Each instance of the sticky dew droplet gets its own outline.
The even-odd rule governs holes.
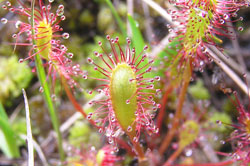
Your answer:
[[[115,120],[115,117],[111,117],[111,122],[115,122],[116,118]]]
[[[52,94],[51,97],[54,102],[56,99],[56,95],[54,94]]]
[[[161,92],[161,90],[160,89],[156,89],[156,95],[160,94]]]
[[[222,19],[219,20],[220,24],[224,24],[226,22]]]
[[[155,76],[155,78],[153,78],[157,81],[160,81],[160,76]]]
[[[5,11],[7,9],[6,5],[2,5],[2,7]]]
[[[103,91],[102,89],[97,89],[97,91],[100,95]]]
[[[91,146],[90,150],[93,152],[93,151],[97,151],[96,150],[95,146]]]
[[[117,152],[119,152],[119,148],[118,147],[114,147],[114,151]]]
[[[50,10],[51,10],[51,5],[47,5],[47,9]]]
[[[62,16],[64,14],[64,10],[57,10],[56,12],[57,16]]]
[[[238,27],[239,32],[240,31],[243,31],[244,29],[244,28],[240,26],[241,27]]]
[[[9,6],[11,6],[11,3],[8,1],[6,1],[6,5]]]
[[[89,121],[92,117],[93,113],[89,113],[87,116],[87,118]]]
[[[131,132],[132,131],[132,127],[130,126],[127,127],[127,132]]]
[[[90,58],[87,59],[87,60],[89,64],[93,64],[93,60]]]
[[[89,77],[87,75],[83,75],[82,77],[83,79],[87,79]]]
[[[68,39],[70,35],[68,34],[70,33],[63,33],[62,35],[63,39]]]
[[[2,24],[7,24],[8,20],[6,18],[2,18],[1,21]]]
[[[101,129],[100,127],[98,131],[100,132],[98,133],[100,133],[104,132],[103,131],[102,127]]]
[[[159,130],[159,128],[155,128],[154,131],[155,134],[158,134]]]
[[[220,144],[224,144],[223,145],[226,143],[224,142],[226,141],[222,140],[221,139]]]
[[[43,87],[40,87],[39,90],[40,93],[43,93],[44,91]]]
[[[63,22],[66,18],[66,16],[62,15],[61,18],[61,19]],[[62,28],[61,31],[63,30]]]
[[[130,100],[126,100],[126,104],[130,104]]]
[[[72,53],[67,53],[67,55],[70,59],[73,58],[74,54]]]
[[[19,59],[19,63],[23,63],[24,61],[24,59]]]
[[[137,143],[138,142],[138,138],[136,136],[135,138],[134,136],[133,141]]]
[[[12,37],[13,38],[17,38],[17,34],[13,34]]]
[[[61,45],[60,48],[62,51],[67,51],[67,47],[65,45]]]
[[[193,153],[192,149],[188,149],[187,151],[186,149],[185,155],[186,157],[190,157],[192,154]]]
[[[222,123],[220,120],[216,120],[216,123],[220,126]]]
[[[112,138],[110,137],[109,136],[108,143],[111,144],[114,142]]]
[[[225,20],[229,18],[228,14],[224,14],[223,17]]]

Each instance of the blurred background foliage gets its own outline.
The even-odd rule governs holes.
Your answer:
[[[9,130],[12,130],[17,136],[26,133],[25,115],[21,90],[23,88],[27,90],[30,105],[32,125],[32,129],[34,137],[43,149],[50,163],[55,163],[56,156],[55,142],[52,138],[52,127],[49,118],[48,112],[39,89],[40,86],[34,73],[34,61],[18,63],[18,59],[26,57],[29,49],[25,47],[17,46],[15,50],[10,44],[14,42],[12,35],[16,30],[11,23],[4,26],[0,23],[0,101],[5,109],[8,116]],[[61,23],[64,31],[70,33],[70,39],[61,41],[67,46],[68,50],[74,54],[73,61],[79,63],[84,71],[88,72],[91,77],[98,78],[103,77],[100,73],[95,71],[92,66],[88,65],[86,58],[91,57],[98,64],[103,63],[100,59],[94,56],[93,51],[102,51],[98,44],[98,40],[102,42],[105,49],[110,53],[110,46],[106,40],[106,35],[109,34],[113,37],[119,36],[121,46],[126,46],[126,38],[120,29],[110,8],[104,0],[55,0],[52,5],[52,9],[56,6],[61,3],[65,5],[65,12],[66,20]],[[219,140],[225,140],[229,135],[232,129],[223,125],[219,127],[215,122],[219,119],[229,125],[236,120],[237,113],[235,106],[227,96],[223,95],[218,86],[211,83],[212,77],[221,72],[214,73],[214,64],[210,64],[204,73],[197,71],[194,78],[188,90],[188,95],[187,102],[190,108],[184,107],[184,119],[195,119],[189,123],[198,131],[185,146],[190,145],[199,134],[203,131],[203,135],[208,135],[208,141],[215,150],[230,152],[232,146],[219,143]],[[152,32],[151,36],[148,36],[145,21],[149,18],[146,18],[141,6],[141,1],[135,1],[135,6],[133,18],[143,38],[142,42],[150,46],[151,51],[168,32],[167,23],[156,11],[149,9]],[[64,133],[64,137],[67,144],[75,148],[84,149],[94,146],[98,149],[103,145],[105,141],[103,137],[83,119],[79,119]],[[170,65],[171,58],[177,54],[177,50],[170,49],[179,43],[172,42],[170,46],[160,53],[156,59],[154,71],[161,76],[163,81],[157,86],[164,91],[168,81],[167,76],[166,67]],[[76,112],[65,95],[59,80],[57,85],[55,102],[59,112],[60,122],[64,123]],[[250,69],[250,62],[249,53],[250,44],[249,40],[250,36],[250,15],[249,9],[244,9],[238,14],[243,16],[245,20],[243,23],[245,30],[239,34],[239,41],[242,46],[248,70]],[[75,94],[79,103],[83,104],[96,95],[90,95],[86,92],[94,88],[98,84],[95,80],[89,79],[87,81],[81,78],[77,78],[80,85],[84,90],[84,92],[78,92],[77,89]],[[174,91],[169,95],[169,99],[166,107],[168,114],[164,122],[163,131],[166,132],[168,126],[172,120],[173,113],[176,107],[176,92]],[[113,3],[118,14],[121,18],[124,24],[127,25],[127,6],[126,1],[118,0],[114,0]],[[13,165],[23,163],[26,153],[24,149],[25,141],[21,139],[17,139],[16,144],[21,151],[23,160],[17,161],[6,160],[3,148],[0,154],[0,160]],[[0,10],[0,17],[5,17],[11,20],[19,19],[17,15]],[[229,87],[235,87],[231,80],[224,76],[223,82]],[[230,41],[226,40],[222,46],[229,49],[229,53],[232,47]],[[126,155],[124,163],[133,163],[133,159]],[[191,108],[199,108],[203,113],[202,115],[196,114],[195,109]],[[240,93],[240,98],[244,100],[244,105],[247,105],[246,97]],[[156,0],[160,5],[165,6],[165,0]],[[206,159],[196,157],[197,161],[206,162]],[[12,5],[17,5],[17,2],[12,0]],[[156,100],[160,101],[162,95]],[[197,130],[197,122],[200,126]],[[137,38],[133,38],[135,43]],[[121,154],[126,153],[121,150]],[[234,54],[231,58],[235,59]],[[197,149],[194,154],[199,150]]]

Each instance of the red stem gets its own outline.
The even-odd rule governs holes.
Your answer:
[[[201,164],[203,163],[199,164],[180,164],[174,166],[230,166],[228,165],[232,164],[236,162],[233,160],[227,160],[229,161],[225,161],[216,163],[205,163]]]
[[[139,164],[140,162],[140,161],[144,161],[145,159],[144,151],[139,142],[137,142],[133,141],[133,139],[135,135],[135,134],[132,133],[134,132],[127,132],[125,133],[129,136],[131,143],[132,141],[133,146],[135,149],[139,158]]]
[[[127,151],[130,156],[136,156],[135,152],[132,151],[131,146],[128,145],[124,140],[116,138],[116,142],[122,147],[127,150]]]
[[[179,125],[179,122],[181,118],[182,108],[184,103],[185,97],[189,83],[189,80],[191,79],[187,79],[183,81],[183,83],[180,94],[178,98],[179,98],[178,105],[176,111],[175,116],[172,123],[172,127],[166,135],[163,141],[163,142],[160,147],[159,152],[162,155],[168,147],[169,146],[171,141],[174,136]]]
[[[164,166],[168,166],[172,165],[172,164],[175,160],[181,153],[183,149],[184,148],[178,148],[168,159],[163,165]]]
[[[62,77],[62,83],[64,87],[66,93],[69,99],[73,105],[76,110],[81,113],[84,117],[85,119],[87,116],[87,115],[84,111],[81,105],[78,104],[78,103],[69,89],[68,85],[67,85],[66,81],[63,77],[62,75],[61,79]],[[100,127],[96,126],[95,122],[91,119],[90,118],[89,122],[96,127],[98,128]]]
[[[171,92],[172,92],[173,88],[170,84],[167,88],[165,93],[163,97],[161,102],[162,104],[160,109],[159,114],[157,118],[157,127],[159,128],[159,132],[161,130],[163,119],[165,115],[166,111],[165,110],[167,102],[168,97]]]

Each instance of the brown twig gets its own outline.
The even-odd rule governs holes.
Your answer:
[[[127,9],[128,15],[129,13],[132,17],[134,15],[133,8],[134,10],[134,6],[133,2],[135,1],[131,0],[127,0]],[[132,37],[132,31],[128,20],[127,25],[127,33],[129,37]]]
[[[233,25],[230,18],[229,17],[227,22],[226,20],[227,27],[228,25],[228,29],[231,33],[232,31],[232,36],[235,36],[235,37],[233,40],[231,37],[231,40],[233,47],[236,51],[237,55],[236,57],[238,62],[243,69],[243,71],[248,71],[245,69],[247,69],[246,65],[244,61],[243,54],[242,56],[241,49],[237,38],[236,35],[237,36],[233,27]]]
[[[211,52],[211,48],[212,49],[216,50],[216,52],[212,52],[211,57],[216,60],[215,61],[219,67],[221,67],[230,78],[234,80],[237,85],[248,95],[250,94],[250,93],[247,87],[238,76],[238,75],[234,74],[236,73],[224,63],[223,62],[219,63],[217,63],[221,60],[217,57],[222,54],[222,55],[224,54],[215,47],[211,47],[209,48],[207,47],[208,52]],[[172,21],[171,17],[163,8],[153,1],[151,0],[142,0],[146,3],[156,11],[172,25],[176,26],[176,23]],[[165,41],[165,43],[167,43],[168,37],[170,35],[168,35],[161,41]],[[159,53],[159,50],[156,50],[156,54],[153,54],[153,50],[151,56],[153,57]],[[238,66],[233,69],[236,69],[238,72],[237,68],[239,68],[239,64]],[[160,50],[162,50],[161,48]]]
[[[205,136],[204,138],[199,141],[199,145],[200,145],[204,153],[209,160],[210,162],[215,163],[219,162],[219,159],[215,151],[210,143]]]
[[[172,20],[171,15],[167,13],[165,9],[164,9],[155,2],[151,0],[141,0],[146,3],[152,8],[156,11],[164,18],[171,24],[173,25],[177,25],[176,23],[172,22]]]
[[[164,37],[157,46],[158,47],[154,47],[149,55],[151,57],[149,58],[155,59],[160,52],[164,50],[169,43],[169,41],[170,35],[168,35]]]
[[[73,125],[75,121],[83,117],[81,113],[79,112],[75,112],[72,116],[65,121],[60,127],[60,131],[63,133],[67,131],[70,127],[71,126]],[[87,102],[85,102],[87,103],[83,105],[83,110],[86,110],[92,106],[88,103],[91,101],[95,101],[100,99],[105,95],[101,94],[99,94],[97,95],[92,99]]]
[[[242,75],[243,72],[244,74],[244,71],[242,67],[231,58],[224,52],[223,53],[214,46],[209,46],[210,49],[225,63],[229,66],[230,66],[232,70],[234,70],[237,74]]]
[[[222,61],[221,61],[215,53],[208,47],[206,49],[209,54],[214,60],[217,65],[234,81],[241,89],[245,94],[250,95],[250,91],[247,86],[234,71],[230,68]]]
[[[151,19],[148,5],[144,2],[142,2],[143,12],[144,12],[145,20],[144,24],[146,33],[146,37],[150,44],[151,42],[152,44],[153,38],[153,31],[151,25],[152,25],[151,21],[152,23],[152,19]]]

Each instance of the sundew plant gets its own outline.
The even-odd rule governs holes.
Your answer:
[[[0,15],[1,22],[0,27],[1,36],[0,53],[1,66],[0,79],[0,101],[0,165],[38,165],[47,166],[52,165],[75,166],[120,166],[124,165],[139,166],[223,166],[233,165],[246,166],[250,165],[250,100],[249,79],[250,59],[249,38],[250,13],[248,0],[133,0],[84,0],[12,0],[10,1],[0,1],[1,6]],[[10,61],[15,65],[5,64]]]

